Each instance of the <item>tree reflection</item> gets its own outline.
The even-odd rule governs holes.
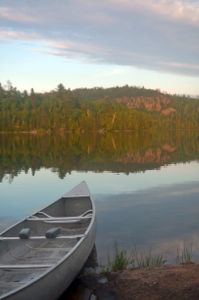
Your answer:
[[[157,168],[167,164],[191,161],[199,158],[199,140],[197,132],[174,131],[170,132],[166,132],[154,133],[145,132],[139,133],[128,133],[120,132],[112,134],[98,134],[94,133],[86,134],[48,135],[0,135],[0,181],[7,178],[10,180],[22,171],[28,172],[31,169],[33,175],[39,168],[49,168],[58,174],[60,178],[63,178],[69,173],[73,171],[91,171],[100,172],[105,171],[130,173],[131,172],[139,172]]]

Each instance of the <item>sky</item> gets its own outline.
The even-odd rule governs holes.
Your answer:
[[[104,87],[128,85],[159,89],[166,92],[182,94],[199,95],[199,0],[193,0],[47,0],[0,0],[0,83],[5,84],[8,79],[15,86],[21,90],[33,88],[37,91],[46,91],[54,89],[61,82],[68,88],[103,86]]]

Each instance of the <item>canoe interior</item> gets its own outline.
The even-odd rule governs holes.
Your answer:
[[[0,297],[11,291],[21,287],[22,286],[28,282],[35,279],[36,278],[43,273],[47,269],[43,269],[43,271],[40,267],[40,269],[32,269],[34,270],[27,269],[5,270],[0,270],[0,278],[2,278],[0,281]]]
[[[20,230],[24,228],[31,228],[31,236],[44,236],[42,239],[30,239],[0,240],[0,297],[6,293],[19,287],[33,280],[45,272],[51,266],[55,265],[70,251],[71,251],[79,240],[77,237],[60,239],[56,238],[51,239],[45,238],[45,234],[47,230],[53,227],[59,227],[61,231],[59,235],[70,236],[84,234],[88,227],[92,219],[84,219],[73,223],[53,224],[38,220],[38,221],[25,220],[18,224],[1,235],[3,237],[18,237]],[[55,217],[69,217],[78,216],[93,208],[89,197],[77,198],[62,198],[41,211]],[[18,268],[19,265],[24,267],[26,268]],[[6,266],[5,268],[1,266]]]
[[[0,269],[0,297],[7,292],[9,292],[13,289],[18,288],[31,281],[46,272],[47,268],[37,267],[30,267],[23,269],[16,269],[12,266],[21,265],[19,266],[28,265],[33,265],[31,266],[40,265],[56,265],[62,257],[66,255],[77,243],[77,239],[68,239],[64,240],[54,239],[45,239],[43,240],[28,240],[26,241],[22,240],[0,241],[0,257],[1,255],[0,264],[3,265],[10,265],[10,268]]]
[[[76,216],[80,215],[86,211],[92,209],[90,197],[76,197],[78,198],[72,197],[74,198],[62,198],[55,203],[54,203],[47,207],[43,210],[42,211],[53,216],[57,217],[66,216],[70,217],[71,216]]]
[[[83,221],[75,223],[59,224],[54,224],[46,223],[42,221],[35,221],[25,220],[21,222],[12,228],[5,232],[2,236],[18,236],[21,229],[26,228],[31,228],[31,235],[45,235],[47,230],[53,227],[59,227],[61,230],[61,234],[70,235],[78,234],[82,234],[86,229],[90,222],[88,219]],[[78,216],[88,210],[92,209],[91,202],[89,197],[83,197],[79,198],[61,198],[61,199],[40,211],[46,213],[54,217],[67,217]]]

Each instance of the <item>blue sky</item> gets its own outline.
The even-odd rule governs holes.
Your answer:
[[[126,84],[154,88],[173,93],[199,95],[199,2],[194,0],[67,0],[0,0],[0,82],[5,84],[8,79],[21,90],[33,88],[38,91],[52,90],[61,82],[68,88],[100,86],[106,87]]]

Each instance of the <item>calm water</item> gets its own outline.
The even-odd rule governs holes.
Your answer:
[[[130,250],[135,245],[142,251],[152,250],[157,253],[162,253],[172,261],[176,255],[176,249],[186,245],[192,247],[196,259],[199,251],[199,134],[195,133],[191,134],[182,132],[174,133],[167,132],[160,135],[148,134],[137,135],[139,134],[91,135],[45,136],[41,137],[29,136],[0,136],[0,228],[5,228],[9,224],[43,207],[56,199],[84,179],[88,184],[96,204],[98,223],[97,238],[96,242],[99,262],[104,263],[107,258],[107,254],[112,252],[115,241],[120,246]]]

